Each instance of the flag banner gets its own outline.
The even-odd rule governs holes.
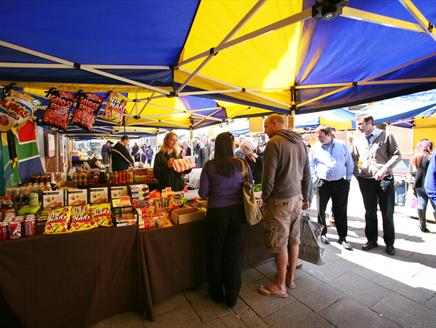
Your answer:
[[[38,145],[37,130],[36,124],[29,121],[21,127],[18,131],[16,138],[16,149],[18,160],[18,170],[20,179],[24,182],[31,176],[43,174],[44,170],[41,159]]]
[[[0,174],[0,183],[1,187],[0,194],[4,194],[6,189],[12,187],[17,186],[20,182],[17,163],[16,164],[17,158],[15,152],[15,138],[12,133],[12,131],[7,132],[9,133],[4,132],[0,133],[1,135],[0,161],[1,165]]]

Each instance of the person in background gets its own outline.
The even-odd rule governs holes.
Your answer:
[[[310,180],[310,170],[307,149],[299,133],[284,129],[284,120],[279,114],[272,114],[264,121],[264,130],[270,139],[267,144],[264,153],[264,162],[262,182],[263,217],[265,236],[265,244],[275,256],[277,274],[276,279],[270,286],[259,285],[258,292],[265,296],[284,298],[288,296],[286,288],[296,288],[295,279],[295,271],[298,259],[300,239],[300,220],[302,209],[309,209],[308,196],[308,191]]]
[[[183,142],[182,146],[181,155],[182,157],[187,156],[191,156],[192,154],[192,153],[191,149],[186,141],[184,142]]]
[[[200,144],[199,140],[195,139],[193,141],[193,154],[195,158],[195,163],[197,168],[201,167],[200,158],[199,159],[201,145]]]
[[[104,165],[106,165],[110,164],[111,148],[111,147],[113,144],[114,143],[108,140],[102,147],[101,152],[102,160]]]
[[[183,172],[177,172],[174,167],[174,161],[181,158],[180,153],[180,149],[178,143],[178,136],[173,132],[168,132],[165,137],[162,145],[158,153],[156,154],[153,171],[155,177],[159,180],[158,189],[161,190],[167,187],[171,187],[173,191],[183,191],[185,184],[184,179],[184,175],[190,173],[192,169],[189,169]]]
[[[329,200],[332,199],[332,212],[336,221],[336,227],[339,238],[338,242],[345,250],[352,250],[351,245],[346,241],[347,231],[347,205],[351,179],[353,175],[354,166],[350,150],[346,144],[333,138],[332,130],[330,127],[321,125],[316,130],[317,135],[319,142],[312,147],[309,155],[312,180],[317,191],[318,213],[318,222],[325,226],[322,232],[322,238],[327,245],[329,243],[326,236],[327,230],[325,211]]]
[[[146,144],[142,144],[140,147],[140,162],[142,163],[146,163],[146,158],[145,154],[147,147],[147,145]]]
[[[201,143],[198,152],[198,160],[197,167],[204,167],[205,163],[209,160],[211,148],[207,138],[206,136],[201,138]]]
[[[94,154],[92,158],[87,160],[85,163],[88,165],[90,170],[93,169],[105,169],[106,167],[102,164],[100,160],[98,159],[97,154]]]
[[[426,211],[429,198],[426,191],[425,187],[425,179],[428,169],[429,164],[433,149],[433,143],[428,139],[422,139],[417,145],[414,153],[410,161],[413,166],[415,173],[414,190],[418,199],[417,210],[419,221],[419,227],[422,232],[430,232],[427,228],[426,221]],[[435,203],[431,202],[433,208],[434,216],[436,219],[436,210]]]
[[[131,154],[134,159],[135,162],[139,162],[140,160],[139,146],[136,141],[133,147],[132,146],[132,150]]]
[[[243,159],[249,164],[255,183],[257,184],[261,183],[262,167],[261,161],[258,157],[257,153],[255,152],[256,148],[249,140],[244,140],[240,145],[238,150],[235,152],[235,156]]]
[[[129,144],[129,137],[125,134],[121,139],[121,141],[116,143],[111,152],[112,156],[112,172],[118,171],[122,171],[127,170],[131,165],[133,167],[134,161],[130,155],[127,148]]]
[[[150,167],[151,165],[154,153],[153,149],[152,149],[151,145],[149,145],[146,147],[145,154],[146,162]]]
[[[361,115],[356,118],[357,127],[362,134],[355,140],[352,154],[355,166],[355,175],[358,181],[362,196],[365,208],[365,235],[368,241],[362,246],[362,250],[367,251],[377,247],[378,231],[377,202],[382,213],[383,225],[383,238],[386,245],[385,251],[388,255],[395,256],[395,250],[394,246],[395,238],[394,215],[395,198],[394,179],[392,172],[393,167],[401,160],[401,154],[399,148],[393,135],[390,133],[375,127],[373,117],[368,115]]]
[[[436,203],[436,153],[433,153],[430,160],[425,179],[425,183],[424,186],[428,196],[433,206],[434,207]]]
[[[248,178],[252,179],[249,167],[243,160],[239,160],[234,157],[234,138],[231,133],[226,132],[218,135],[215,142],[215,158],[206,163],[201,173],[200,180],[199,195],[208,199],[206,219],[208,243],[207,250],[207,272],[209,288],[209,294],[213,301],[218,303],[225,302],[227,306],[232,307],[236,304],[241,285],[240,257],[242,249],[244,227],[246,222],[242,196],[242,189],[244,178],[242,174],[242,165],[246,165]]]

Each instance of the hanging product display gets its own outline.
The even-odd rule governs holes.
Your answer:
[[[118,125],[122,125],[124,112],[127,104],[127,101],[120,93],[110,92],[106,106],[103,113],[103,119],[104,119]]]
[[[80,93],[77,100],[77,108],[72,118],[72,122],[87,130],[91,133],[95,122],[96,116],[104,100],[104,98],[95,94],[89,93]]]
[[[24,93],[22,89],[17,88],[11,89],[6,87],[2,97],[0,95],[0,131],[8,131],[13,128],[18,128],[24,125],[28,120],[32,118],[34,112],[39,103],[40,102],[29,95]]]
[[[70,111],[73,106],[75,102],[75,97],[73,94],[56,90],[53,88],[47,91],[47,96],[50,101],[44,116],[44,122],[48,124],[66,131]]]

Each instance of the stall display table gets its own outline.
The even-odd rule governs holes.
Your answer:
[[[197,285],[206,281],[206,222],[203,220],[163,229],[149,230],[139,230],[137,225],[114,228],[100,228],[93,230],[67,234],[33,237],[0,242],[0,327],[86,327],[113,315],[129,311],[144,313],[146,318],[153,319],[153,307],[175,293]],[[243,267],[258,263],[271,257],[271,253],[265,250],[262,225],[258,225],[252,227],[247,225],[241,259]]]
[[[27,327],[85,327],[115,314],[138,309],[138,296],[139,274],[137,245],[138,229],[136,225],[118,228],[103,228],[77,233],[47,236],[40,236],[0,242],[0,327],[22,326]]]
[[[145,305],[145,316],[153,320],[153,306],[163,301],[170,296],[185,289],[195,286],[206,281],[206,263],[207,259],[206,248],[206,222],[204,220],[175,226],[173,228],[154,230],[141,230],[139,234],[140,256],[142,276],[143,298]],[[263,228],[261,224],[254,226],[246,226],[245,236],[241,256],[242,267],[246,267],[271,258],[272,254],[266,249],[264,242]]]

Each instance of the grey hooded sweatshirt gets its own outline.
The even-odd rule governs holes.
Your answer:
[[[264,154],[264,161],[262,179],[262,197],[265,202],[270,198],[290,198],[302,194],[303,201],[308,201],[308,195],[310,179],[310,169],[307,150],[302,138],[298,133],[288,130],[281,130],[268,141]]]

